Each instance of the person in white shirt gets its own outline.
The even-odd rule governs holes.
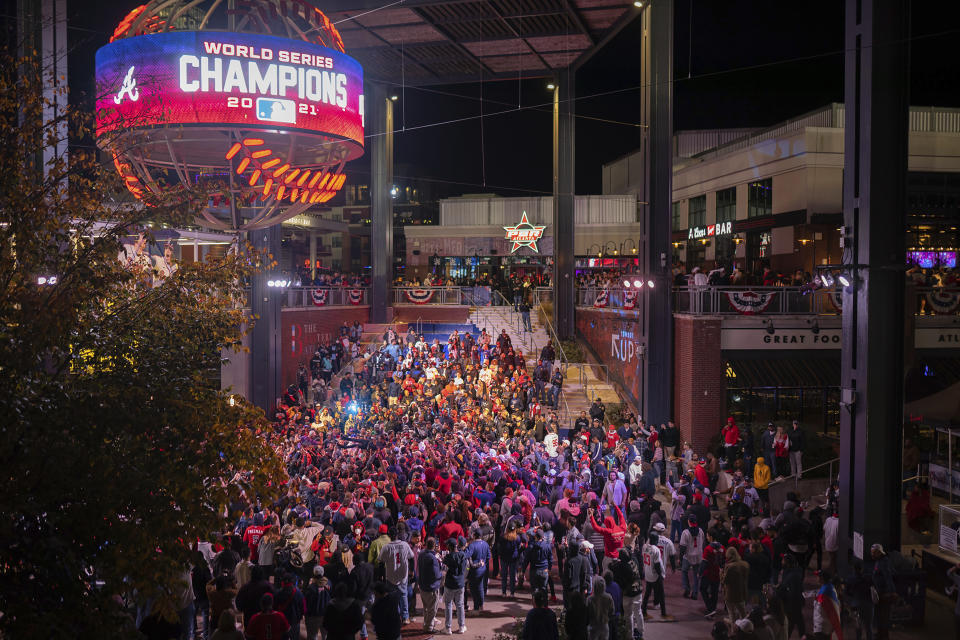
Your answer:
[[[684,529],[680,537],[679,547],[681,556],[681,562],[682,582],[684,590],[684,596],[695,600],[699,591],[700,567],[705,541],[704,532],[699,528],[696,516],[690,515],[688,519],[688,528]],[[688,571],[692,571],[693,579],[689,580]]]
[[[836,562],[837,553],[839,549],[839,519],[837,514],[834,513],[826,519],[823,525],[824,544],[823,546],[828,558],[828,566],[831,571],[836,571],[837,567]]]
[[[663,585],[665,573],[665,567],[662,554],[658,545],[658,534],[652,531],[648,540],[642,547],[642,557],[644,568],[645,589],[641,607],[644,619],[650,619],[647,610],[647,604],[650,596],[654,595],[655,602],[659,601],[661,609],[661,618],[668,619],[666,608]]]
[[[673,542],[665,535],[666,531],[665,523],[659,522],[652,527],[653,532],[657,534],[658,538],[657,545],[661,552],[662,561],[666,567],[668,564],[675,572],[676,553],[676,548]]]

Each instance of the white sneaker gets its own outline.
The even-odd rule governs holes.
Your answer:
[[[467,630],[466,626],[461,626],[456,632],[456,634],[465,634],[466,630]]]
[[[446,628],[444,632],[444,635],[452,635],[452,633],[453,633],[451,628]]]

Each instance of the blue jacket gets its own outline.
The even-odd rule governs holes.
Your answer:
[[[540,542],[532,542],[528,548],[525,563],[530,565],[535,570],[542,570],[549,569],[552,557],[552,550],[549,545],[542,541]]]
[[[419,555],[417,561],[417,567],[418,585],[422,591],[434,591],[439,589],[442,583],[442,576],[441,567],[438,559],[434,552],[429,550],[424,550]]]
[[[454,551],[447,554],[443,563],[447,568],[447,572],[444,581],[444,586],[453,589],[459,589],[464,587],[467,569],[467,558],[462,552]]]
[[[469,562],[468,566],[472,566],[476,574],[482,574],[486,569],[491,553],[489,546],[483,539],[479,540],[474,540],[466,547],[466,555]]]

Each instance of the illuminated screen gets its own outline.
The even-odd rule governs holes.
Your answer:
[[[917,265],[923,268],[932,268],[939,267],[956,268],[956,252],[950,251],[907,251],[908,263]]]
[[[262,35],[206,31],[202,32],[170,32],[120,39],[101,48],[96,53],[97,109],[97,135],[122,127],[135,128],[163,125],[240,125],[246,128],[294,130],[326,134],[356,142],[358,155],[363,145],[363,122],[362,69],[357,61],[338,51],[306,42]]]

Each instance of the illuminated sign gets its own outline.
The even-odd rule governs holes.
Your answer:
[[[732,234],[732,221],[727,221],[704,227],[690,227],[688,233],[688,239],[698,239],[726,235]]]
[[[174,31],[119,39],[101,48],[96,54],[97,102],[97,134],[103,134],[119,127],[132,128],[165,125],[241,125],[245,128],[275,129],[278,124],[285,128],[325,134],[353,142],[350,158],[361,155],[363,144],[363,122],[362,69],[357,61],[338,51],[303,41],[254,34]]]
[[[511,253],[524,246],[531,248],[533,251],[538,253],[537,241],[541,239],[546,225],[532,225],[529,221],[526,213],[524,210],[520,223],[514,227],[504,226],[505,234],[505,239],[512,243]]]

